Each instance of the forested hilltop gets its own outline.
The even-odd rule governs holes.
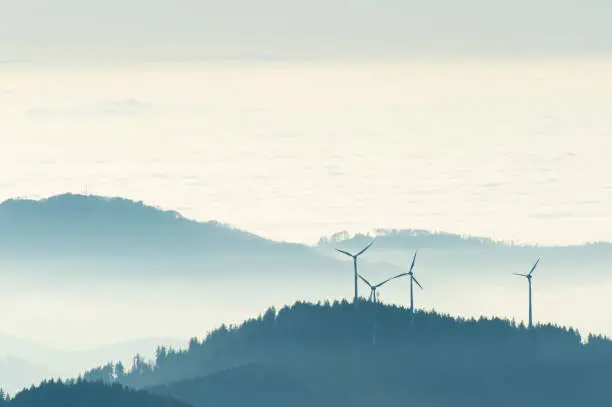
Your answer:
[[[225,405],[282,405],[289,402],[302,406],[363,405],[384,401],[386,406],[403,405],[411,401],[420,406],[439,405],[470,406],[553,405],[557,406],[602,405],[612,402],[612,342],[600,336],[581,337],[577,331],[552,325],[540,325],[530,331],[523,325],[500,319],[460,319],[435,313],[418,312],[412,324],[409,311],[398,307],[362,302],[357,305],[345,302],[330,304],[297,303],[277,311],[271,308],[263,315],[237,326],[222,327],[212,332],[203,340],[192,339],[188,349],[180,352],[159,347],[156,360],[150,363],[137,356],[130,368],[112,364],[89,371],[83,376],[87,380],[120,383],[181,399],[196,406]]]

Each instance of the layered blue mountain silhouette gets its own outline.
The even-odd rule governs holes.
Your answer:
[[[302,274],[346,272],[346,259],[334,251],[334,246],[355,251],[370,243],[373,236],[360,234],[351,237],[342,233],[321,240],[317,246],[274,241],[215,221],[201,222],[184,218],[178,212],[160,209],[128,199],[66,194],[40,200],[12,199],[0,204],[0,262],[17,262],[19,267],[42,273],[44,268],[36,267],[44,260],[47,266],[59,264],[64,272],[94,273],[102,271],[138,274],[171,273],[175,276],[186,275],[210,275],[216,273],[253,273],[257,272]],[[438,276],[460,272],[484,275],[490,275],[522,270],[542,255],[545,266],[556,274],[569,276],[577,270],[595,276],[605,276],[612,265],[612,245],[608,243],[594,243],[566,246],[547,246],[523,245],[477,237],[419,230],[375,230],[376,243],[360,261],[360,270],[383,274],[404,270],[409,264],[413,250],[420,248],[419,262],[434,270]],[[88,260],[84,267],[83,258]]]
[[[198,222],[183,218],[178,212],[162,210],[126,199],[66,194],[37,201],[31,200],[9,200],[0,205],[0,255],[4,261],[13,261],[21,264],[34,263],[38,260],[61,262],[66,272],[78,268],[80,274],[101,268],[120,270],[129,269],[131,273],[145,272],[149,275],[159,272],[171,272],[175,275],[187,275],[194,273],[232,272],[237,273],[261,270],[269,272],[293,270],[325,270],[338,267],[339,261],[323,255],[304,245],[272,241],[216,222]],[[91,260],[83,266],[83,259]]]
[[[205,340],[193,339],[184,351],[159,348],[153,362],[136,356],[131,366],[110,363],[84,373],[87,380],[127,385],[174,398],[195,407],[252,405],[271,406],[405,405],[408,401],[421,406],[456,405],[592,406],[609,404],[612,399],[609,386],[612,358],[612,342],[599,336],[581,336],[576,330],[541,324],[533,330],[502,319],[457,319],[431,312],[417,311],[414,325],[406,308],[361,302],[356,306],[343,301],[332,304],[299,303],[276,312],[273,308],[260,317],[236,326],[223,326],[207,335]],[[271,275],[305,275],[316,283],[305,290],[317,298],[322,274],[335,273],[341,284],[326,289],[338,298],[352,293],[352,264],[332,249],[338,247],[354,252],[372,241],[373,236],[339,234],[312,246],[274,241],[215,222],[196,222],[175,213],[125,199],[66,194],[42,200],[9,200],[0,205],[0,274],[16,272],[30,276],[46,274],[69,281],[75,272],[117,283],[119,275],[135,275],[135,289],[145,289],[152,275],[167,273],[178,279],[197,275],[213,279],[216,273],[235,276],[247,273],[256,276],[235,290],[272,302],[276,291],[286,292],[290,285],[268,287]],[[612,259],[611,244],[599,243],[560,247],[520,245],[442,233],[408,230],[378,230],[376,242],[358,266],[366,274],[407,271],[415,249],[420,248],[416,266],[424,287],[449,288],[466,281],[482,281],[487,275],[507,282],[511,271],[527,272],[537,257],[543,256],[541,282],[549,275],[556,279],[590,277],[606,278]],[[8,405],[17,406],[53,391],[56,397],[72,397],[69,393],[118,391],[113,398],[126,396],[116,387],[90,388],[52,384],[23,393]],[[20,359],[9,353],[3,360],[8,373],[30,375],[35,370],[55,374],[56,363],[36,365],[42,358]],[[28,344],[32,356],[44,351]],[[118,357],[109,354],[107,361],[116,361]],[[191,307],[177,312],[192,312]]]

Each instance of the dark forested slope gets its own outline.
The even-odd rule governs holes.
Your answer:
[[[50,381],[23,391],[10,400],[0,401],[0,406],[7,407],[134,407],[190,407],[187,403],[178,401],[165,397],[151,394],[144,391],[135,391],[116,384],[110,385],[81,381],[66,384],[59,382]]]
[[[312,382],[306,382],[293,372],[280,366],[270,365],[263,363],[253,363],[217,372],[201,378],[191,379],[147,389],[153,393],[168,396],[177,397],[196,406],[243,406],[248,405],[272,407],[307,407],[323,405],[330,402],[333,396],[323,388]],[[343,401],[342,399],[335,398],[334,400]]]
[[[178,352],[159,348],[156,361],[151,364],[137,358],[131,370],[118,372],[112,365],[90,371],[84,376],[90,380],[115,381],[185,400],[197,406],[239,406],[250,400],[250,405],[286,405],[288,399],[295,398],[295,406],[367,405],[383,402],[387,405],[452,406],[494,405],[501,406],[521,405],[592,406],[612,403],[612,389],[607,384],[612,378],[612,343],[604,338],[591,336],[585,341],[575,330],[548,325],[538,326],[532,331],[508,321],[497,319],[463,320],[431,313],[417,312],[413,328],[408,310],[379,304],[361,303],[357,306],[345,303],[317,305],[299,303],[276,312],[271,309],[262,317],[248,321],[237,327],[223,327],[211,333],[204,341],[192,340],[188,350]]]

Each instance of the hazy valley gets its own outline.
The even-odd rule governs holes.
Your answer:
[[[137,353],[151,357],[156,345],[178,346],[191,337],[201,337],[222,323],[239,323],[253,314],[253,310],[305,300],[316,301],[352,298],[352,263],[333,248],[357,251],[376,238],[374,245],[359,261],[360,273],[375,282],[407,270],[414,251],[419,248],[418,276],[425,289],[416,293],[418,308],[428,310],[433,309],[465,317],[487,315],[526,320],[525,284],[512,276],[512,272],[525,272],[537,257],[544,257],[535,282],[535,319],[579,327],[581,331],[608,334],[612,327],[607,319],[591,312],[606,303],[605,290],[611,285],[607,273],[612,265],[612,245],[607,243],[542,247],[498,242],[489,239],[413,230],[377,230],[371,236],[340,233],[322,239],[316,246],[274,241],[215,222],[198,222],[186,219],[176,212],[159,210],[145,204],[122,199],[68,194],[39,201],[11,200],[0,205],[0,229],[2,277],[10,292],[0,301],[22,309],[20,323],[7,316],[8,333],[28,338],[33,344],[5,336],[6,353],[0,366],[5,367],[5,388],[12,390],[50,376],[74,377],[77,371],[112,360],[127,363]],[[408,282],[400,280],[382,288],[379,294],[383,302],[404,305],[408,304]],[[79,326],[69,342],[60,331],[70,326]],[[360,285],[360,295],[367,297],[368,287]],[[52,351],[54,344],[63,344],[63,351]],[[126,341],[124,345],[104,346]],[[159,339],[170,335],[176,339]]]

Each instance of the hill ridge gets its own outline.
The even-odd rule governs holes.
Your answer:
[[[612,400],[612,391],[607,384],[612,377],[612,340],[593,334],[584,339],[576,329],[541,323],[532,330],[519,323],[499,318],[459,318],[433,312],[418,311],[415,315],[415,326],[410,325],[410,312],[406,308],[363,301],[357,304],[336,301],[323,303],[296,302],[277,311],[273,308],[237,326],[222,326],[208,334],[202,341],[193,337],[187,350],[178,351],[159,347],[155,361],[148,362],[137,356],[130,369],[117,368],[111,364],[85,372],[85,379],[120,383],[176,398],[200,407],[210,405],[239,406],[250,400],[258,405],[283,406],[293,397],[297,406],[372,405],[378,398],[369,389],[384,395],[386,406],[402,406],[410,399],[415,405],[500,406],[522,405],[531,406],[547,405],[547,401],[559,406],[601,405]],[[279,391],[286,386],[293,386],[294,391],[283,396]]]
[[[149,221],[184,222],[213,227],[244,235],[252,239],[270,242],[309,246],[303,243],[272,240],[219,220],[202,220],[184,217],[180,212],[145,203],[139,200],[116,196],[91,195],[68,192],[39,199],[34,199],[25,197],[9,198],[0,203],[0,225],[4,216],[38,216],[40,221],[42,215],[81,217],[91,215],[94,210],[97,217],[111,213],[119,214],[119,210],[129,211],[131,215],[137,214]],[[408,228],[375,228],[373,234],[358,232],[351,235],[345,230],[321,237],[316,247],[324,247],[334,244],[360,246],[369,239],[376,238],[378,241],[377,245],[389,248],[409,245],[440,248],[452,246],[457,248],[476,247],[503,247],[514,248],[555,249],[600,246],[612,247],[612,242],[601,241],[585,242],[580,244],[552,245],[530,243],[457,233],[440,230]]]

